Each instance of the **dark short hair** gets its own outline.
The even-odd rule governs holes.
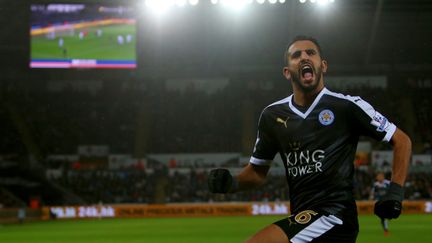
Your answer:
[[[295,42],[300,41],[310,41],[314,43],[316,45],[320,56],[323,57],[322,52],[321,46],[320,45],[316,39],[312,37],[303,35],[299,35],[295,37],[294,38],[287,46],[285,50],[284,57],[284,62],[286,66],[288,63],[288,54],[290,46],[294,44]]]

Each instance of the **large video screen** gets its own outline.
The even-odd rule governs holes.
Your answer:
[[[47,4],[31,4],[31,13],[30,18],[31,22],[30,37],[31,42],[30,51],[30,68],[125,68],[127,69],[136,68],[136,20],[133,7],[127,6],[108,5],[92,3],[69,4],[51,3]]]

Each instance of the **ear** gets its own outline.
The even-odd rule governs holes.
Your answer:
[[[326,73],[328,68],[328,64],[326,60],[323,59],[321,62],[322,62],[322,72],[325,73]]]
[[[289,79],[290,81],[291,77],[290,73],[287,67],[284,67],[283,70],[283,74],[288,81]]]

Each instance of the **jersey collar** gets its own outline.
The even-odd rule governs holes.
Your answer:
[[[296,114],[304,119],[309,115],[316,106],[323,95],[327,93],[328,92],[327,88],[324,87],[317,96],[314,101],[304,114],[303,112],[302,112],[296,108],[293,104],[294,101],[292,100],[293,98],[293,93],[290,97],[289,95],[289,106],[292,111]]]

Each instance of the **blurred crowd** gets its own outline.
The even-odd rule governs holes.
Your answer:
[[[58,178],[56,182],[72,191],[89,203],[167,203],[190,202],[235,201],[285,201],[290,200],[285,175],[269,175],[264,185],[254,190],[224,195],[210,193],[207,186],[208,169],[192,169],[180,172],[172,169],[165,168],[148,173],[144,170],[121,170],[71,171],[65,176]],[[432,170],[431,172],[411,173],[407,180],[405,198],[410,200],[423,199],[430,199],[432,195]],[[376,174],[373,169],[356,169],[355,174],[354,195],[357,200],[366,200],[370,198],[371,189]]]
[[[208,168],[195,168],[186,173],[155,166],[150,172],[141,168],[125,168],[110,170],[102,167],[91,170],[78,170],[74,168],[62,168],[65,164],[45,160],[48,155],[76,155],[78,145],[106,145],[110,154],[126,154],[131,156],[164,153],[205,153],[232,152],[250,155],[255,138],[257,122],[262,109],[269,104],[288,95],[290,91],[285,81],[257,81],[267,79],[258,77],[254,80],[237,77],[218,89],[208,90],[192,85],[179,89],[167,88],[164,82],[104,84],[94,89],[84,90],[65,87],[59,90],[31,89],[9,87],[0,90],[0,126],[3,132],[0,138],[0,155],[13,154],[23,159],[34,158],[47,168],[63,170],[61,177],[53,177],[52,181],[69,190],[90,203],[147,203],[220,201],[231,200],[236,201],[289,200],[284,176],[270,176],[265,185],[260,189],[226,196],[209,194],[206,182]],[[394,82],[386,88],[366,86],[352,87],[342,92],[360,96],[369,102],[410,135],[415,144],[414,152],[432,154],[431,144],[432,138],[432,105],[431,86],[420,85],[418,80],[404,82]],[[406,195],[407,199],[431,198],[431,172],[416,173],[409,175]],[[368,198],[375,171],[357,170],[354,194],[360,200]],[[378,143],[372,148],[379,150],[382,145]]]
[[[224,87],[208,92],[199,89],[192,85],[180,90],[166,88],[163,82],[150,82],[143,87],[131,85],[103,86],[95,91],[75,90],[71,88],[53,92],[16,89],[12,87],[1,95],[0,115],[5,118],[0,120],[0,126],[5,131],[0,138],[0,153],[29,153],[29,148],[35,151],[43,157],[52,154],[75,154],[79,145],[87,144],[104,145],[109,147],[111,153],[117,154],[176,153],[247,152],[245,146],[251,148],[254,142],[257,124],[261,110],[267,105],[288,95],[290,90],[285,82],[270,81],[266,82],[234,79]],[[351,88],[342,92],[363,97],[388,118],[409,134],[414,142],[420,144],[432,142],[432,131],[430,127],[432,120],[431,89],[411,88],[405,84],[386,88],[364,86]]]

